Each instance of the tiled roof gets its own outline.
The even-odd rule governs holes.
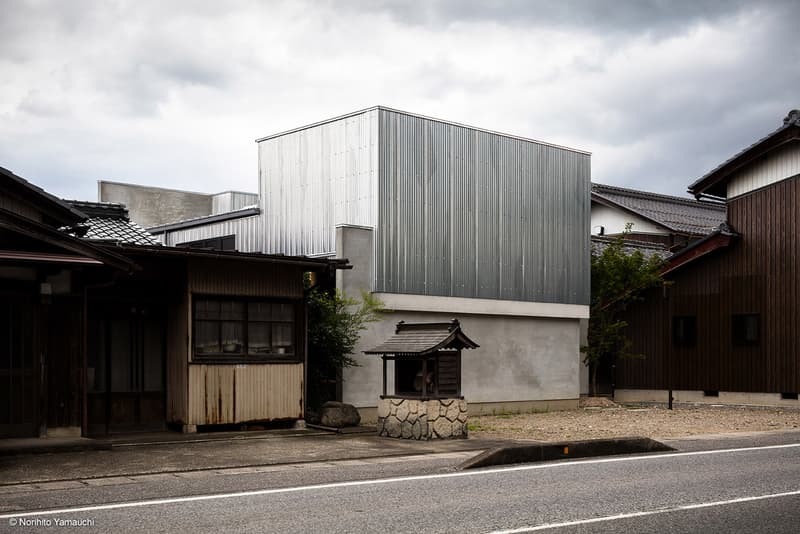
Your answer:
[[[677,233],[702,236],[709,234],[722,223],[726,221],[726,207],[722,204],[698,201],[690,199],[599,184],[592,184],[592,194],[593,200],[612,204],[665,227],[670,230]]]
[[[363,352],[369,354],[409,354],[422,355],[429,354],[444,348],[478,348],[477,344],[472,341],[462,332],[458,320],[447,323],[405,323],[401,321],[397,326],[396,333],[385,342],[374,348]]]
[[[80,201],[69,200],[68,203],[89,216],[80,226],[86,228],[86,233],[81,236],[85,239],[136,245],[162,245],[159,241],[142,227],[128,219],[128,211],[123,204]]]
[[[96,217],[87,219],[84,224],[89,226],[88,232],[82,237],[92,240],[114,241],[125,244],[148,245],[158,245],[162,244],[158,240],[139,225],[128,220],[122,219]]]
[[[797,140],[797,131],[800,126],[800,111],[796,110],[790,110],[780,127],[737,153],[723,162],[690,185],[688,189],[690,193],[697,195],[703,194],[710,189],[714,189],[716,184],[724,177],[724,173],[721,172],[752,151],[757,152],[758,150],[767,149],[775,145],[770,145],[770,141],[777,139],[780,141],[784,132],[791,134],[793,129],[794,133],[793,138]],[[725,196],[724,190],[713,192],[714,196]],[[722,175],[717,177],[714,175]]]
[[[647,258],[654,256],[658,256],[665,260],[673,254],[663,245],[658,243],[647,242],[627,239],[623,241],[623,250],[626,254],[630,254],[635,251],[639,251]],[[592,235],[591,238],[592,253],[600,253],[618,237],[596,236]]]

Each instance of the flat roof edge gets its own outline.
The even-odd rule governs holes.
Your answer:
[[[171,231],[191,228],[204,225],[258,215],[262,212],[259,207],[247,207],[238,210],[217,214],[210,215],[151,227],[144,229],[154,235],[164,234]]]
[[[376,110],[381,110],[458,127],[507,138],[534,143],[540,145],[586,155],[591,156],[592,152],[567,146],[543,141],[536,139],[475,126],[468,125],[463,123],[442,119],[405,111],[385,106],[377,105],[302,126],[256,139],[256,143],[272,139],[348,118]]]

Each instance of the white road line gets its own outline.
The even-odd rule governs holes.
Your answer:
[[[738,453],[800,447],[800,443],[778,445],[701,451],[656,454],[647,456],[616,457],[555,463],[533,464],[487,469],[480,469],[451,473],[409,476],[381,479],[341,482],[293,487],[192,496],[148,500],[36,511],[0,514],[0,519],[50,515],[130,508],[246,497],[348,487],[378,485],[412,481],[478,476],[500,473],[545,469],[562,469],[581,465],[639,461],[650,461],[673,457],[693,456]]]
[[[562,528],[597,523],[669,513],[742,503],[783,497],[800,495],[800,490],[795,491],[740,498],[727,500],[670,507],[647,511],[626,513],[602,517],[591,518],[557,523],[553,523],[492,532],[489,534],[515,534]]]

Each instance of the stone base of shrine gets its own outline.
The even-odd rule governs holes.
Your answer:
[[[377,409],[377,428],[379,436],[407,439],[423,440],[440,439],[467,438],[468,434],[467,423],[467,403],[464,399],[452,398],[426,400],[403,398],[386,398],[380,399]]]

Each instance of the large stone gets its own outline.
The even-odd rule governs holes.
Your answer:
[[[451,403],[447,408],[445,416],[449,421],[453,422],[457,420],[460,413],[459,407],[457,403]]]
[[[324,426],[338,428],[353,426],[359,426],[361,419],[358,410],[352,405],[334,401],[330,401],[322,405],[320,412],[320,424]]]
[[[418,420],[415,420],[412,426],[412,435],[413,439],[419,440],[422,436],[421,425],[420,419],[416,419]]]
[[[401,423],[395,418],[391,417],[384,420],[384,435],[394,438],[399,438],[401,435]]]
[[[412,438],[413,434],[413,427],[412,423],[408,421],[404,421],[401,426],[401,437],[407,439]]]
[[[384,418],[390,415],[391,411],[390,409],[392,405],[388,399],[381,399],[378,404],[377,409],[377,418]]]
[[[432,426],[435,437],[440,438],[448,438],[452,437],[452,423],[445,418],[441,417],[434,421]]]
[[[409,403],[413,401],[407,401],[397,407],[396,417],[400,422],[406,421],[409,415]]]

